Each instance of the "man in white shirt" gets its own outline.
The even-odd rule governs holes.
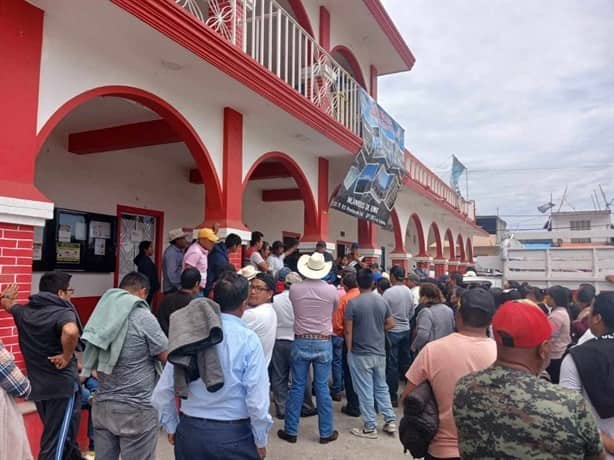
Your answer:
[[[252,330],[257,334],[263,346],[265,360],[267,367],[271,361],[276,334],[277,324],[277,317],[271,301],[271,299],[275,291],[275,282],[272,276],[266,273],[259,273],[251,280],[248,301],[249,308],[243,314],[242,319],[247,325]]]
[[[614,437],[614,383],[611,377],[614,371],[614,292],[606,292],[597,296],[589,314],[588,320],[590,328],[587,332],[591,332],[594,339],[572,348],[563,360],[560,373],[560,386],[581,392],[596,420],[600,431],[610,437]],[[607,459],[614,460],[614,455],[608,452]]]
[[[290,272],[284,276],[283,280],[286,289],[273,297],[273,307],[277,316],[277,330],[275,344],[269,370],[274,403],[276,408],[276,418],[284,419],[289,387],[292,343],[294,339],[294,313],[292,304],[289,298],[289,290],[291,285],[302,282],[302,278],[297,272]],[[315,415],[316,411],[312,395],[311,377],[305,389],[304,401],[301,413],[302,416]]]
[[[294,252],[297,246],[298,246],[298,242],[290,247],[284,251],[284,246],[282,242],[278,240],[274,242],[271,247],[271,252],[266,261],[268,265],[268,269],[272,275],[274,279],[277,279],[279,271],[284,265],[284,261],[285,257]]]

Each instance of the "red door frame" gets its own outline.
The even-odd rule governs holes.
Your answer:
[[[119,253],[121,241],[120,239],[121,221],[121,215],[122,213],[148,216],[156,218],[156,236],[154,244],[155,248],[154,260],[157,265],[159,278],[161,278],[163,233],[164,225],[164,212],[153,210],[121,205],[117,205],[117,234],[116,257],[116,263],[114,275],[114,286],[118,286],[119,258]]]

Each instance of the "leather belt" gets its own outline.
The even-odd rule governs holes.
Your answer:
[[[311,334],[304,334],[300,335],[295,335],[295,339],[301,339],[320,340],[330,340],[331,335]]]
[[[181,416],[196,420],[210,423],[225,424],[240,424],[249,423],[251,419],[247,418],[234,420],[217,420],[205,418],[190,416],[182,412],[181,411]]]

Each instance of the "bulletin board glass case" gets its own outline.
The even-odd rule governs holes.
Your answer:
[[[117,238],[115,216],[59,208],[54,210],[54,219],[46,223],[44,229],[37,229],[34,236],[33,255],[33,271],[45,271],[57,269],[68,271],[79,271],[103,273],[115,271],[116,244]]]

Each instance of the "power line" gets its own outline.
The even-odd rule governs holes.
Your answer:
[[[606,167],[614,167],[614,163],[605,163],[607,164],[595,165],[580,165],[576,166],[540,167],[534,167],[512,168],[507,167],[493,168],[480,168],[474,169],[468,168],[469,173],[494,172],[517,172],[538,171],[547,172],[559,170],[566,170],[589,169],[593,170],[598,169],[603,169]]]

